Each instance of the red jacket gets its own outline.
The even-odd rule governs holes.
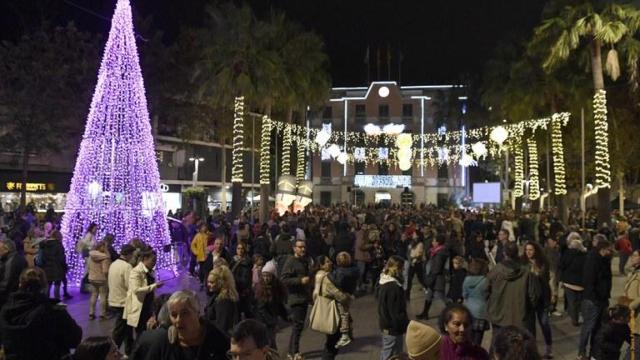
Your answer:
[[[633,251],[631,242],[630,241],[628,235],[623,235],[618,238],[618,239],[615,244],[615,249],[620,252],[626,255],[631,255]]]

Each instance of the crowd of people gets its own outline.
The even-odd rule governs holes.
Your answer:
[[[68,270],[57,215],[48,212],[42,219],[27,211],[2,220],[7,225],[0,241],[0,338],[6,358],[25,359],[117,359],[122,354],[131,359],[279,359],[276,336],[285,323],[292,325],[286,353],[287,359],[304,359],[300,344],[306,325],[326,335],[321,358],[332,359],[341,351],[347,351],[354,338],[351,306],[357,297],[372,293],[377,300],[381,359],[550,359],[554,357],[550,318],[566,312],[573,326],[580,327],[578,359],[612,359],[620,357],[624,342],[630,344],[629,359],[639,359],[640,324],[636,325],[635,314],[640,304],[640,215],[612,213],[611,223],[598,225],[587,215],[585,229],[579,226],[581,219],[573,214],[564,223],[556,212],[526,213],[468,211],[421,206],[416,208],[335,206],[326,208],[312,206],[300,214],[273,215],[262,225],[246,214],[234,220],[218,212],[199,218],[195,213],[171,214],[170,230],[173,243],[188,263],[184,271],[201,285],[198,291],[180,290],[170,294],[158,294],[164,283],[156,278],[156,253],[139,238],[114,248],[114,236],[101,233],[97,224],[91,224],[74,248],[84,259],[86,272],[80,289],[89,293],[88,321],[114,321],[111,336],[82,338],[82,330],[66,310]],[[611,301],[612,280],[611,259],[615,253],[620,257],[620,275],[631,269],[622,296]],[[407,306],[421,291],[422,309],[412,321]],[[535,340],[538,326],[546,346],[539,350]],[[437,329],[424,322],[438,315]],[[492,339],[484,339],[487,330],[492,329]],[[33,347],[33,334],[37,334],[38,346]]]

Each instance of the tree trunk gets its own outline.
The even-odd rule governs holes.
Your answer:
[[[227,208],[227,193],[226,184],[227,162],[226,150],[225,146],[226,140],[221,138],[222,148],[221,160],[222,164],[221,189],[221,210],[226,212]]]
[[[262,224],[266,223],[269,219],[270,204],[269,200],[271,189],[271,184],[260,184],[260,207],[259,220]],[[267,105],[265,111],[265,115],[271,116],[271,105]],[[261,163],[264,159],[260,159]]]
[[[617,175],[618,175],[619,187],[618,191],[619,201],[619,209],[620,215],[624,215],[624,202],[625,198],[624,185],[625,180],[624,179],[624,173],[620,170]]]
[[[242,196],[242,184],[245,177],[237,178],[235,164],[238,159],[243,166],[244,162],[244,122],[243,115],[240,119],[242,133],[236,132],[236,126],[237,110],[234,105],[234,115],[232,145],[233,143],[232,164],[232,196],[231,215],[232,219],[237,219],[243,207],[245,200]],[[242,135],[242,145],[238,147],[236,141],[236,136]],[[241,101],[244,110],[244,100],[240,101],[237,96],[235,100],[235,106]],[[238,156],[238,150],[240,151]],[[244,171],[242,173],[244,176]]]
[[[27,150],[25,146],[22,153],[22,174],[21,178],[20,201],[20,208],[19,206],[20,211],[24,211],[26,208],[26,188],[28,173],[29,155]]]
[[[601,40],[593,39],[591,43],[592,46],[591,59],[593,82],[595,91],[604,89],[604,79],[602,65],[601,49],[602,45],[600,41]],[[610,222],[611,209],[610,198],[610,187],[600,187],[597,194],[598,204],[598,225],[601,226],[602,224]]]

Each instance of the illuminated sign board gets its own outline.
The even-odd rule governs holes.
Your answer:
[[[26,192],[55,192],[55,184],[51,183],[36,183],[26,182]],[[5,190],[14,192],[15,191],[21,191],[23,186],[22,182],[9,181],[5,183]]]
[[[354,185],[363,188],[384,188],[411,187],[411,176],[407,175],[355,175],[354,180]]]

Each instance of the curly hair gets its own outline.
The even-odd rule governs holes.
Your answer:
[[[502,360],[540,360],[541,357],[537,350],[535,338],[527,331],[514,326],[506,326],[497,331],[491,351],[491,358]]]
[[[235,285],[235,281],[232,273],[230,269],[226,266],[220,266],[214,268],[208,275],[208,280],[214,283],[215,288],[218,289],[218,295],[216,301],[226,300],[224,299],[230,300],[236,302],[240,299]]]

